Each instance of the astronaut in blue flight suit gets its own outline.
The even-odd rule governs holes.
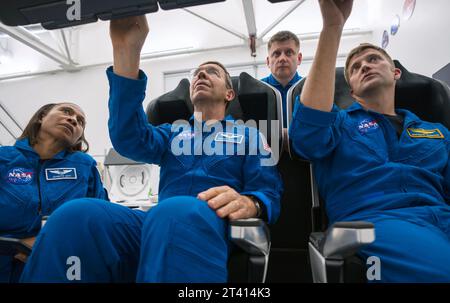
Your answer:
[[[23,282],[62,282],[66,281],[99,282],[227,282],[227,261],[229,250],[227,220],[261,217],[273,224],[280,213],[281,179],[274,166],[263,165],[270,150],[262,141],[258,131],[238,124],[224,116],[226,104],[234,98],[230,76],[219,62],[205,62],[195,71],[191,85],[191,100],[198,115],[183,123],[165,124],[157,127],[149,124],[142,106],[148,78],[139,69],[140,52],[148,31],[146,16],[140,16],[111,21],[110,30],[114,52],[114,66],[106,71],[110,84],[109,117],[109,128],[111,140],[116,150],[123,155],[138,161],[161,165],[160,178],[159,203],[146,213],[99,200],[83,199],[69,202],[52,215],[38,238],[36,245],[22,276]],[[66,262],[71,257],[76,257],[80,266],[79,273],[72,271]],[[88,209],[84,205],[88,203],[95,206]]]
[[[370,44],[362,44],[349,53],[345,67],[345,75],[353,97],[359,102],[344,111],[339,111],[333,104],[335,66],[338,48],[343,26],[351,11],[352,0],[336,1],[319,1],[323,18],[323,26],[315,59],[301,95],[301,103],[297,102],[290,132],[295,151],[300,155],[312,161],[321,194],[326,202],[326,209],[330,224],[336,221],[355,221],[362,220],[374,223],[376,236],[374,243],[363,247],[360,253],[364,260],[372,256],[379,257],[382,282],[450,282],[450,164],[449,160],[450,146],[450,133],[443,125],[423,121],[409,111],[394,108],[395,84],[402,72],[395,67],[393,61],[383,49]]]
[[[23,133],[16,142],[14,146],[0,146],[0,236],[23,239],[25,243],[31,246],[35,237],[41,229],[41,220],[43,216],[48,216],[57,208],[66,201],[81,197],[95,197],[103,199],[108,199],[101,182],[94,159],[85,153],[89,147],[84,137],[85,116],[83,112],[77,105],[69,103],[45,104],[33,115]],[[21,267],[19,263],[10,257],[0,255],[0,282],[13,282],[18,280],[17,275]]]
[[[268,43],[268,55],[266,59],[267,66],[270,68],[271,74],[261,80],[276,88],[281,94],[282,98],[283,116],[283,127],[287,129],[287,102],[286,104],[287,93],[290,88],[302,78],[297,71],[297,67],[302,63],[302,54],[300,51],[300,42],[297,36],[293,33],[289,31],[280,31],[271,37]]]

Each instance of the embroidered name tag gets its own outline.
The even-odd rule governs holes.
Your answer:
[[[224,132],[218,132],[216,135],[214,140],[220,142],[224,142],[240,144],[242,143],[244,137],[243,135],[230,133]]]
[[[14,168],[10,170],[9,170],[6,177],[6,181],[11,184],[19,185],[23,185],[28,184],[33,180],[34,171],[32,169],[20,168]]]
[[[77,179],[77,175],[76,168],[47,168],[49,169],[45,169],[46,179],[47,181],[62,180],[73,179]]]
[[[189,140],[193,138],[194,136],[195,138],[195,132],[188,130],[190,131],[184,131],[177,135],[178,138],[182,140]]]
[[[442,133],[439,129],[434,129],[428,130],[424,129],[408,128],[407,127],[407,132],[410,137],[413,138],[428,138],[439,139],[443,139],[444,137]]]

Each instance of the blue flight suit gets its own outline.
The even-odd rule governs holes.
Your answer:
[[[269,150],[266,144],[262,144],[257,131],[226,119],[208,126],[193,119],[185,123],[164,124],[156,127],[149,124],[142,106],[148,79],[141,70],[138,81],[117,76],[110,67],[107,71],[110,84],[109,117],[110,138],[116,150],[124,156],[139,161],[161,165],[160,176],[159,203],[146,213],[103,201],[86,199],[70,202],[50,217],[38,239],[43,248],[32,254],[22,277],[22,282],[67,281],[66,274],[67,269],[66,260],[68,256],[78,256],[81,261],[81,282],[227,282],[227,261],[229,249],[227,220],[221,219],[205,202],[196,198],[197,194],[210,188],[227,185],[243,195],[254,195],[266,206],[269,224],[275,222],[279,215],[282,186],[281,178],[275,167],[260,165],[268,157],[259,147]],[[83,217],[81,221],[74,225],[68,224],[75,217]],[[88,203],[96,205],[88,210],[81,205]],[[45,244],[51,242],[61,244],[50,246]],[[231,150],[233,154],[226,154]]]
[[[290,88],[296,83],[303,78],[296,72],[294,76],[284,88],[278,81],[277,81],[275,77],[271,74],[267,77],[261,79],[261,81],[265,82],[276,88],[281,94],[282,98],[283,116],[283,128],[287,128],[287,93]]]
[[[379,257],[381,264],[381,281],[418,282],[450,281],[450,180],[450,132],[440,124],[423,121],[407,110],[396,109],[396,113],[404,116],[403,132],[399,138],[390,121],[381,114],[363,109],[357,102],[346,110],[338,111],[336,105],[330,113],[311,109],[297,101],[290,132],[295,152],[299,155],[312,161],[320,192],[326,203],[326,209],[330,224],[337,221],[354,221],[361,220],[373,222],[375,226],[376,240],[371,244],[364,247],[360,252],[364,259],[373,256]]]
[[[81,152],[72,152],[62,151],[50,159],[42,161],[39,156],[29,144],[28,139],[17,140],[15,146],[0,146],[0,237],[26,238],[35,236],[40,232],[42,216],[48,216],[62,204],[69,200],[81,197],[92,197],[107,199],[107,194],[103,187],[94,159],[90,156]],[[12,261],[10,257],[0,256],[0,281],[5,282],[10,281]]]

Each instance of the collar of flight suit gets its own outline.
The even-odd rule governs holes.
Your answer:
[[[268,83],[273,86],[283,88],[283,87],[273,75],[274,74],[270,74],[268,78]],[[288,83],[286,86],[286,87],[290,87],[297,82],[303,78],[296,72],[293,77]]]
[[[14,146],[19,149],[22,150],[24,150],[30,152],[35,158],[40,159],[40,157],[38,153],[34,150],[32,146],[30,146],[28,137],[23,139],[17,140]],[[53,156],[52,159],[64,159],[66,155],[67,151],[66,150],[62,150],[62,151]]]
[[[410,126],[414,124],[422,122],[422,120],[413,113],[407,110],[401,109],[395,109],[396,114],[401,114],[404,118],[404,126],[405,128]],[[362,105],[357,102],[355,102],[346,110],[349,114],[350,112],[363,111],[372,114],[379,115],[383,115],[375,111],[369,110],[368,110],[361,106]]]

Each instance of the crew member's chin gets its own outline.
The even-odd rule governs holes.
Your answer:
[[[209,99],[210,99],[211,96],[205,91],[196,91],[191,98],[192,99],[192,103],[195,104],[202,103]]]

